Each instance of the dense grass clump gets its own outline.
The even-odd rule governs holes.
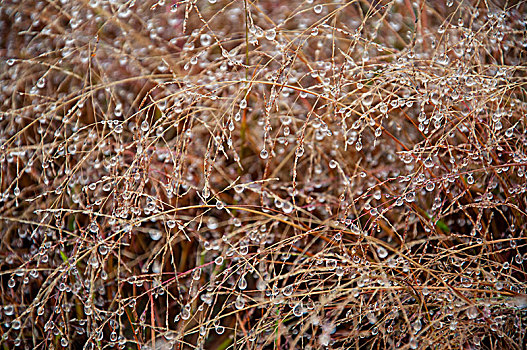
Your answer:
[[[527,225],[527,2],[483,0],[287,0],[158,0],[5,0],[0,7],[0,349],[523,349],[527,341],[526,239]]]

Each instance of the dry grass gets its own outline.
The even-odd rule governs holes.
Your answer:
[[[527,101],[527,3],[523,1],[436,0],[272,1],[231,0],[139,1],[132,0],[8,0],[0,3],[0,122],[0,343],[3,349],[158,349],[520,349],[526,347]]]

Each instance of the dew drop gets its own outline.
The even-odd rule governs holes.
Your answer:
[[[265,38],[268,40],[274,40],[276,36],[276,30],[274,29],[270,29],[265,32]]]
[[[37,81],[37,84],[36,84],[39,89],[41,89],[45,87],[46,83],[46,79],[43,77],[41,78]]]
[[[201,45],[205,47],[210,45],[212,42],[212,37],[208,34],[202,34],[200,38],[200,41]]]
[[[197,268],[199,269],[194,270],[192,273],[192,279],[195,280],[199,280],[201,276],[201,269]]]
[[[467,309],[466,313],[468,318],[471,319],[475,319],[477,317],[478,311],[476,307],[475,306],[471,306]]]
[[[216,327],[215,325],[215,330],[218,335],[220,335],[224,333],[225,329],[223,326],[221,326],[217,325]]]
[[[294,306],[293,310],[293,314],[297,317],[301,317],[303,313],[303,307],[301,302],[300,302]]]
[[[294,208],[292,204],[288,201],[287,201],[283,203],[282,209],[286,215],[292,212]]]
[[[190,317],[191,306],[189,305],[185,305],[181,311],[181,319],[186,320],[188,320]]]
[[[360,137],[356,142],[355,147],[356,151],[358,151],[358,152],[362,150],[363,146]]]
[[[424,162],[424,166],[427,168],[430,168],[434,166],[434,161],[433,163],[432,156],[431,158],[430,156],[426,158]]]
[[[235,308],[239,310],[243,309],[245,305],[245,300],[242,295],[238,295],[238,296],[235,301]]]
[[[425,189],[429,192],[433,191],[435,187],[435,184],[433,182],[429,181],[425,186]]]
[[[412,324],[412,328],[415,335],[417,333],[421,330],[422,326],[422,323],[420,319],[416,319]]]
[[[202,191],[202,195],[204,199],[207,199],[210,195],[210,188],[209,190],[208,186],[205,186]]]
[[[123,131],[123,126],[122,124],[118,124],[118,125],[114,127],[114,132],[118,134],[121,134]]]
[[[224,260],[223,256],[219,255],[221,256],[216,257],[214,261],[214,263],[218,266],[222,265],[222,264]]]
[[[101,244],[98,249],[100,254],[104,256],[108,254],[109,250],[108,246],[104,244]]]
[[[147,132],[149,129],[149,124],[145,119],[141,124],[141,129],[143,132]]]
[[[383,247],[378,247],[377,249],[377,253],[379,257],[379,258],[383,259],[387,257],[388,255],[388,251]]]
[[[363,94],[361,101],[362,104],[366,107],[368,107],[372,105],[374,97],[373,95],[374,94],[368,93],[364,95]]]
[[[282,294],[287,297],[292,295],[293,291],[293,285],[289,285],[287,286],[283,289]]]
[[[161,239],[162,235],[161,231],[153,229],[149,231],[150,238],[154,241],[157,241]]]
[[[238,284],[239,289],[241,290],[245,290],[247,287],[247,281],[245,277],[246,276],[242,276],[239,281]]]
[[[297,158],[298,158],[302,157],[304,153],[304,149],[303,146],[299,146],[296,150],[295,153]]]

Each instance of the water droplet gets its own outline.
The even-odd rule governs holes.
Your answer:
[[[181,311],[181,319],[186,320],[188,320],[189,319],[191,315],[190,310],[191,312],[191,306],[187,304],[188,305],[185,305]]]
[[[296,150],[295,153],[297,155],[295,156],[299,158],[303,156],[304,152],[304,150],[303,146],[299,146]]]
[[[363,146],[360,137],[356,142],[355,147],[358,152],[362,150]]]
[[[274,29],[270,29],[265,32],[265,38],[269,40],[274,40],[276,36],[276,30]]]
[[[208,186],[205,186],[202,191],[202,195],[204,199],[207,199],[210,195],[210,188],[209,190]]]
[[[153,229],[149,231],[150,238],[154,241],[157,241],[161,239],[162,238],[162,234],[160,230]]]
[[[334,270],[337,266],[337,260],[333,259],[327,259],[326,262],[326,268],[327,266],[330,270]]]
[[[98,249],[100,254],[104,256],[108,254],[109,250],[108,246],[104,244],[101,244]]]
[[[368,107],[372,105],[374,97],[372,93],[367,93],[363,95],[361,99],[361,103],[366,107]]]
[[[215,330],[218,335],[220,335],[224,333],[225,329],[223,326],[221,326],[217,325],[216,327],[215,325]]]
[[[315,6],[314,6],[313,10],[316,14],[320,14],[322,12],[323,8],[323,6],[319,4]]]
[[[434,163],[431,156],[430,156],[426,158],[424,162],[424,166],[427,168],[430,168],[434,166]]]
[[[46,83],[46,79],[43,77],[41,78],[37,81],[37,84],[36,84],[39,89],[41,89],[45,87]]]
[[[143,132],[147,132],[149,129],[149,124],[145,119],[141,124],[141,129]]]
[[[431,181],[430,181],[425,185],[425,189],[429,192],[433,191],[435,187],[435,184]]]
[[[242,99],[239,105],[241,109],[243,109],[247,108],[247,102],[244,98],[243,101]]]
[[[214,263],[218,266],[222,265],[222,264],[224,260],[223,256],[219,255],[221,256],[216,257],[214,261]]]
[[[260,153],[260,157],[263,159],[267,159],[269,155],[268,151],[266,149],[262,149]]]
[[[294,208],[292,204],[288,201],[285,201],[283,204],[282,209],[286,215],[292,212]]]
[[[195,280],[199,280],[201,276],[201,271],[202,273],[201,269],[197,268],[199,269],[194,270],[192,273],[192,279]]]
[[[293,285],[289,285],[287,286],[283,289],[282,294],[287,297],[292,295],[293,291]]]
[[[300,302],[294,306],[293,310],[293,314],[297,317],[301,317],[303,313],[303,307],[301,302]]]
[[[379,257],[379,258],[383,259],[387,257],[388,255],[388,251],[383,247],[378,247],[377,249],[377,253]]]
[[[119,125],[114,126],[114,132],[118,134],[121,134],[123,131],[123,125],[121,124],[117,124]]]
[[[238,284],[239,289],[241,290],[245,290],[247,287],[247,281],[245,277],[246,276],[242,276],[239,281]]]
[[[332,169],[336,168],[338,164],[335,160],[331,160],[329,163],[329,167]]]
[[[201,45],[205,47],[208,46],[212,43],[212,39],[211,35],[205,33],[201,35],[200,40]]]
[[[99,228],[96,222],[92,222],[90,225],[89,230],[93,233],[97,233],[99,230]]]
[[[422,323],[420,319],[416,319],[412,324],[412,328],[415,335],[417,333],[421,330],[422,326]]]
[[[248,252],[249,248],[247,244],[243,244],[245,245],[241,245],[239,249],[239,253],[242,255],[246,255]]]
[[[471,306],[467,309],[466,313],[468,318],[471,319],[475,319],[477,317],[478,311],[476,307],[475,306]]]
[[[238,296],[235,301],[235,308],[239,310],[244,308],[245,304],[245,300],[242,295],[238,295]]]

